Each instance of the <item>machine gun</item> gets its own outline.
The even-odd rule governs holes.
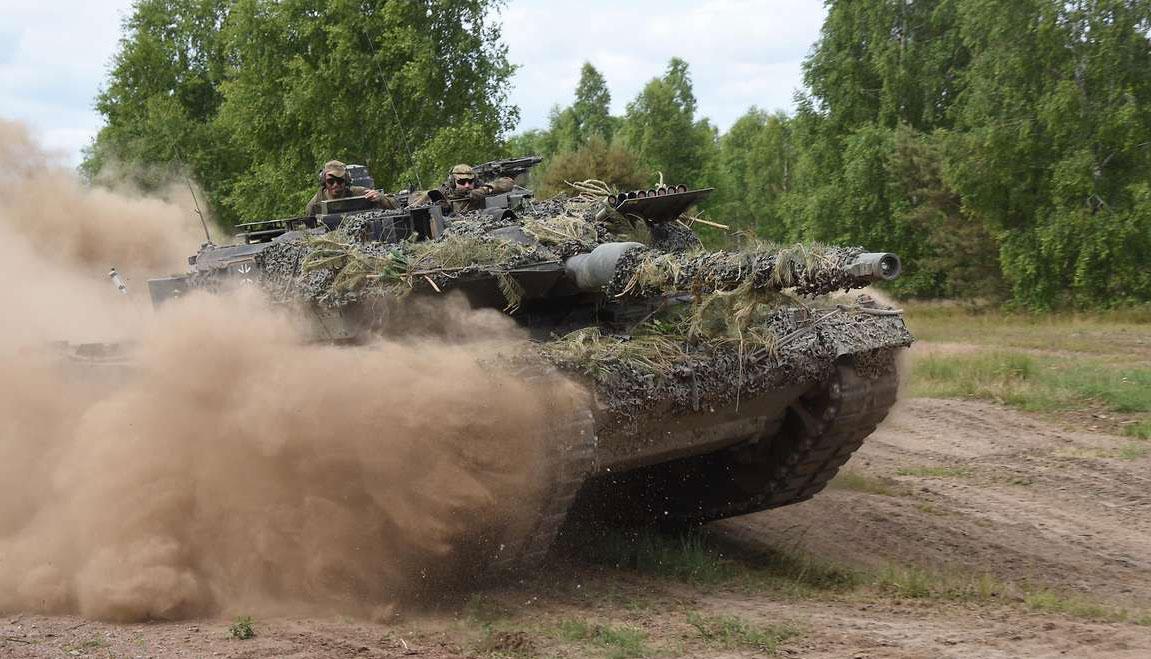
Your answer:
[[[489,182],[501,177],[515,178],[525,173],[544,160],[539,156],[526,156],[524,157],[490,161],[473,167],[476,177],[482,182]]]

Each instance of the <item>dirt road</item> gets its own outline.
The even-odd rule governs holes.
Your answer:
[[[557,569],[516,587],[453,598],[438,608],[379,622],[256,616],[256,638],[242,641],[228,637],[229,618],[114,626],[75,618],[12,614],[0,618],[0,657],[157,657],[606,656],[760,657],[767,647],[747,633],[705,634],[699,620],[737,621],[757,630],[784,623],[790,630],[774,650],[784,657],[1148,657],[1151,648],[1151,458],[1118,436],[1068,430],[1036,417],[977,402],[915,399],[902,402],[847,466],[852,478],[804,504],[711,525],[715,543],[736,548],[741,558],[784,548],[822,561],[874,572],[892,564],[923,569],[922,573],[1011,585],[1017,595],[976,598],[918,597],[867,589],[808,597],[743,587],[737,581],[707,586],[587,563],[578,556],[557,558]],[[637,643],[611,635],[634,629]]]

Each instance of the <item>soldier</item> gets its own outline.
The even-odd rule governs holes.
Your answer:
[[[499,177],[490,182],[477,185],[474,170],[468,164],[458,164],[451,169],[447,180],[438,190],[453,211],[470,211],[484,208],[484,199],[489,195],[509,192],[514,186],[514,179],[507,177]],[[409,205],[415,206],[428,203],[431,197],[427,191],[414,195]]]
[[[326,162],[320,174],[320,188],[309,202],[304,211],[304,215],[314,216],[319,214],[321,201],[358,196],[362,196],[379,207],[385,209],[393,209],[397,208],[394,200],[390,196],[382,195],[376,190],[348,184],[346,164],[336,160]]]

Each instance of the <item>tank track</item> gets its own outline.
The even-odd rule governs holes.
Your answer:
[[[590,499],[595,515],[626,524],[643,523],[674,527],[711,521],[802,502],[821,491],[886,416],[896,399],[899,378],[891,361],[866,376],[849,363],[838,364],[829,379],[792,403],[783,417],[770,423],[757,438],[726,450],[648,467],[595,483]]]
[[[552,471],[545,476],[545,487],[541,495],[541,506],[534,516],[517,525],[512,525],[505,529],[495,554],[485,571],[487,576],[495,577],[528,571],[540,567],[553,545],[579,491],[594,468],[596,453],[595,419],[591,411],[583,408],[554,423],[547,460]]]
[[[837,365],[835,376],[830,383],[793,403],[776,437],[767,443],[766,451],[757,451],[750,459],[741,456],[747,470],[768,470],[770,477],[746,497],[701,508],[695,521],[701,522],[730,517],[806,501],[822,490],[887,415],[897,398],[898,379],[894,366],[875,378],[862,376],[851,365]]]

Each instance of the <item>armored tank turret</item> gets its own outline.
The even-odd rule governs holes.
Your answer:
[[[414,298],[462,294],[472,306],[499,308],[527,330],[533,341],[523,347],[524,359],[581,382],[590,392],[590,406],[555,422],[547,496],[529,524],[500,530],[487,562],[500,569],[530,566],[543,558],[570,511],[627,524],[695,524],[801,502],[820,492],[886,415],[897,398],[896,354],[913,341],[900,312],[863,295],[847,297],[845,292],[899,276],[902,264],[895,254],[817,245],[778,246],[747,239],[735,249],[708,252],[700,244],[687,211],[711,191],[671,185],[621,193],[590,182],[575,196],[540,201],[522,187],[490,199],[483,210],[459,214],[437,201],[396,211],[373,210],[360,198],[327,203],[319,216],[242,224],[234,246],[207,245],[191,258],[192,272],[149,282],[157,304],[192,288],[210,288],[237,281],[263,286],[278,302],[309,307],[324,323],[323,337],[343,340],[396,331],[394,320]],[[504,174],[498,161],[475,168],[492,177]]]

